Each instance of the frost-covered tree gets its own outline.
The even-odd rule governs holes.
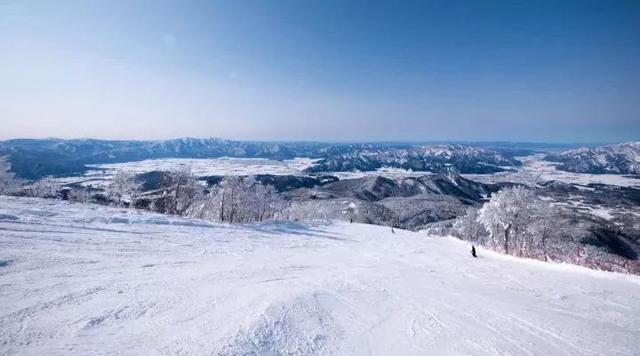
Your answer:
[[[505,189],[492,196],[491,200],[478,211],[476,220],[490,233],[492,246],[502,245],[502,249],[507,253],[514,253],[522,256],[539,257],[547,260],[549,255],[549,240],[559,241],[567,233],[566,228],[567,224],[560,209],[538,198],[533,191],[520,187]],[[469,229],[474,228],[468,220]]]
[[[164,196],[164,212],[171,214],[184,215],[188,212],[192,205],[202,199],[203,191],[203,187],[197,180],[190,170],[183,169],[170,172],[166,177]]]
[[[10,162],[5,157],[0,157],[0,194],[11,195],[16,194],[21,191],[21,186],[22,182],[15,175],[11,170]]]
[[[219,185],[217,201],[219,201],[219,221],[232,223],[237,222],[240,209],[241,209],[241,201],[243,193],[243,189],[242,178],[235,176],[226,176]]]
[[[531,203],[531,211],[532,215],[526,227],[526,241],[530,243],[530,249],[540,253],[546,262],[549,258],[549,240],[559,241],[564,235],[569,233],[567,228],[569,225],[568,221],[565,219],[561,210],[545,202],[539,200]],[[525,245],[522,250],[527,250]],[[559,242],[555,245],[560,246]]]
[[[278,214],[281,210],[281,201],[277,195],[274,187],[270,185],[264,185],[254,181],[251,187],[251,191],[253,196],[252,199],[253,204],[250,200],[247,205],[253,212],[254,220],[260,221],[276,219]]]
[[[241,189],[242,191],[241,183],[238,177],[226,177],[216,185],[208,189],[208,191],[201,194],[194,199],[187,209],[184,214],[188,216],[204,219],[216,221],[228,222],[236,217],[238,204],[236,201],[239,197]],[[172,202],[172,197],[166,197],[170,206]]]
[[[60,184],[51,176],[47,176],[40,179],[32,183],[26,187],[25,191],[26,195],[31,197],[50,198],[57,198],[61,188]]]
[[[74,188],[68,191],[67,194],[67,199],[72,202],[85,203],[87,203],[91,201],[91,195],[90,191],[86,188],[82,187],[77,187],[79,188]]]
[[[120,170],[113,177],[107,188],[107,196],[119,206],[129,205],[131,207],[135,206],[134,205],[140,190],[140,185],[136,180],[135,174]]]
[[[484,243],[487,236],[487,231],[483,225],[478,222],[478,209],[474,207],[470,207],[467,211],[466,214],[456,219],[453,226],[453,230],[455,235],[465,240],[473,242]]]
[[[491,200],[487,203],[479,210],[477,219],[489,232],[494,244],[497,245],[501,242],[505,253],[511,253],[510,249],[519,245],[518,237],[523,233],[538,209],[537,203],[540,202],[532,191],[522,187],[505,188],[492,196]]]
[[[253,177],[246,178],[234,177],[230,176],[225,178],[219,186],[220,216],[220,220],[232,223],[237,222],[248,222],[270,220],[274,219],[278,211],[279,200],[273,187],[268,185],[259,184]]]
[[[240,223],[273,220],[281,217],[284,204],[272,186],[259,183],[252,177],[245,178],[234,176],[227,176],[218,184],[210,189],[209,193],[192,206],[187,214],[190,216],[232,223]]]

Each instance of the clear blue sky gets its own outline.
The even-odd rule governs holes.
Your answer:
[[[34,137],[163,138],[185,136],[216,136],[241,139],[276,140],[482,140],[604,142],[640,140],[640,1],[484,1],[241,1],[0,1],[0,138]]]

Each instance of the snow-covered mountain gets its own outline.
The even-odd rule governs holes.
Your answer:
[[[474,182],[454,174],[433,174],[424,176],[393,179],[377,176],[368,176],[319,184],[313,187],[303,187],[282,192],[282,196],[291,205],[289,210],[295,219],[306,220],[315,218],[322,219],[333,219],[396,226],[414,230],[423,229],[426,225],[439,221],[451,219],[464,214],[469,207],[484,201],[494,192],[498,190],[499,186]]]
[[[572,172],[602,174],[608,173],[617,174],[640,174],[640,141],[598,147],[594,148],[582,148],[555,153],[547,155],[545,159],[549,161],[560,162],[558,169]]]
[[[188,355],[601,355],[640,355],[640,279],[636,276],[602,272],[566,265],[557,265],[503,256],[478,248],[479,258],[472,259],[466,242],[378,226],[343,223],[277,223],[231,226],[131,210],[36,199],[0,197],[0,354],[15,355],[123,354]]]
[[[431,145],[427,146],[396,143],[383,143],[375,144],[274,142],[237,141],[215,138],[182,138],[173,140],[153,141],[117,141],[86,139],[63,140],[59,139],[20,139],[0,141],[0,156],[7,156],[13,172],[22,178],[35,179],[48,175],[73,175],[86,171],[88,164],[118,163],[163,158],[216,158],[223,157],[246,158],[265,158],[279,160],[301,157],[323,160],[315,167],[310,168],[307,172],[346,171],[369,171],[384,167],[392,167],[423,171],[441,172],[453,167],[462,173],[490,173],[504,170],[501,166],[511,166],[520,164],[507,153],[523,152],[516,148],[511,151],[504,149],[500,151],[463,145]]]
[[[301,157],[318,157],[328,145],[311,143],[282,143],[235,141],[216,138],[181,138],[172,140],[152,141],[142,141],[79,139],[66,140],[60,139],[19,139],[0,142],[0,156],[8,156],[13,171],[23,178],[38,178],[45,175],[69,175],[85,171],[88,164],[130,162],[158,158],[205,158],[228,157],[286,159]]]
[[[456,174],[434,174],[415,177],[409,177],[397,179],[391,179],[379,176],[368,176],[352,179],[345,179],[323,185],[314,189],[310,194],[322,196],[331,196],[337,198],[354,197],[362,200],[375,201],[390,197],[407,197],[424,194],[448,195],[460,199],[465,199],[479,202],[485,199],[493,192],[498,190],[495,186],[476,182],[466,179]]]
[[[313,172],[334,171],[371,171],[381,168],[399,168],[416,171],[444,172],[453,167],[461,173],[490,173],[504,171],[506,166],[516,166],[521,163],[513,158],[495,150],[456,144],[448,144],[444,145],[419,146],[404,148],[372,149],[361,149],[330,156],[322,160],[316,165],[306,170]]]

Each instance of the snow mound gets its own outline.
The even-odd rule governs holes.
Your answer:
[[[226,355],[330,355],[336,352],[334,345],[336,345],[340,334],[332,316],[325,306],[330,296],[315,293],[298,297],[285,302],[270,305],[258,319],[252,323],[249,329],[239,332],[232,344],[225,347],[221,354]]]

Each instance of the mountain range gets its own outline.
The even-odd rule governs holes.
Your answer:
[[[640,174],[640,141],[619,144],[602,146],[593,148],[580,148],[547,155],[545,159],[549,161],[559,162],[561,164],[557,168],[561,170],[580,173],[609,174]]]
[[[153,141],[102,140],[90,139],[14,139],[0,142],[0,156],[6,156],[10,163],[12,171],[22,178],[35,179],[48,175],[60,176],[80,174],[87,170],[90,164],[126,162],[160,158],[215,158],[224,157],[247,158],[264,158],[277,160],[292,159],[296,157],[306,157],[320,160],[318,165],[309,169],[308,173],[338,171],[368,171],[383,167],[392,167],[423,171],[441,171],[453,168],[465,173],[487,173],[505,170],[500,166],[517,165],[518,161],[512,158],[518,152],[522,152],[520,148],[508,149],[489,149],[457,144],[427,146],[404,143],[338,143],[237,141],[215,138],[182,138],[173,140]]]
[[[306,157],[319,160],[314,166],[307,168],[306,173],[373,171],[382,168],[395,168],[413,171],[443,173],[451,171],[466,174],[488,174],[514,169],[522,163],[516,157],[525,156],[545,149],[543,144],[525,148],[521,145],[501,143],[437,144],[391,143],[340,143],[239,141],[216,138],[184,138],[154,141],[77,139],[53,139],[14,139],[0,142],[0,157],[5,157],[9,161],[12,171],[22,178],[35,179],[48,175],[63,176],[82,174],[93,164],[118,163],[163,158],[217,158],[222,157],[245,158],[261,158],[279,160]],[[573,172],[587,173],[640,174],[640,142],[631,142],[623,144],[574,149],[547,154],[545,160],[559,162],[558,169]]]

